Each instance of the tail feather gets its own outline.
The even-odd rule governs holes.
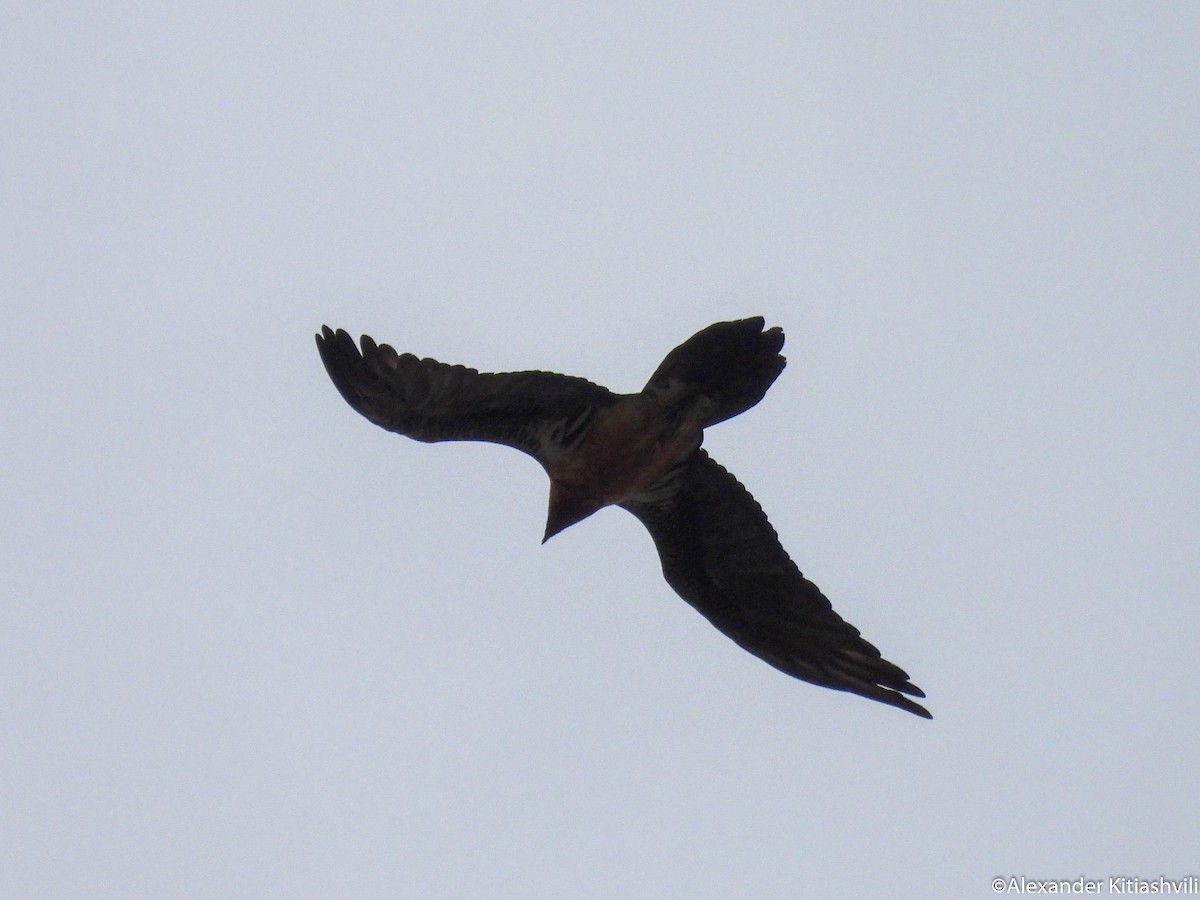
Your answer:
[[[702,330],[670,352],[648,381],[645,390],[670,390],[673,382],[685,384],[694,393],[711,398],[714,406],[703,427],[718,423],[741,413],[757,404],[782,371],[787,361],[779,353],[785,341],[782,328],[773,327],[764,331],[764,318],[755,317],[736,321],[717,323]]]

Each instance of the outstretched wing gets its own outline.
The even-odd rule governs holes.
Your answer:
[[[481,373],[473,369],[397,353],[389,344],[376,344],[368,335],[361,336],[361,352],[347,332],[324,327],[315,339],[325,368],[340,393],[355,410],[377,425],[419,441],[474,440],[504,444],[521,450],[543,461],[546,447],[568,443],[588,426],[596,410],[616,402],[615,394],[585,379],[545,372]]]
[[[804,576],[788,556],[762,510],[747,490],[726,470],[700,449],[689,460],[653,483],[633,499],[621,504],[647,527],[658,549],[666,581],[687,601],[719,629],[745,649],[788,674],[824,687],[853,692],[930,719],[929,711],[902,695],[925,697],[902,669],[883,659],[877,649],[861,637],[860,632],[834,612],[828,599]]]

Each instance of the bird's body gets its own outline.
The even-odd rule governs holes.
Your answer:
[[[546,467],[553,486],[566,485],[601,506],[615,504],[628,499],[653,479],[684,459],[689,452],[701,444],[702,430],[697,422],[689,420],[669,425],[663,421],[660,407],[652,401],[639,395],[632,395],[598,412],[591,427],[574,452],[565,451],[560,448],[547,448]]]
[[[930,713],[907,697],[925,695],[832,610],[829,602],[788,557],[761,509],[741,484],[701,449],[704,429],[755,406],[784,368],[782,331],[755,318],[711,325],[671,352],[640,393],[619,395],[583,379],[543,372],[487,373],[400,353],[363,335],[360,351],[346,332],[325,328],[316,338],[321,357],[334,384],[352,407],[379,426],[421,441],[478,440],[506,444],[528,453],[540,462],[552,481],[545,540],[607,505],[620,505],[644,523],[657,547],[667,582],[688,602],[739,645],[788,674],[827,687],[857,693],[925,717]]]

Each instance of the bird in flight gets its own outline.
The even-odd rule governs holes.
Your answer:
[[[503,444],[526,452],[541,464],[550,478],[549,511],[543,542],[605,506],[617,504],[644,524],[657,548],[666,582],[686,601],[739,646],[787,674],[823,687],[855,693],[929,719],[931,713],[908,697],[925,697],[902,669],[887,660],[831,607],[830,602],[790,559],[758,503],[737,479],[701,449],[703,430],[754,407],[784,369],[783,332],[757,317],[710,325],[670,352],[639,393],[617,394],[586,379],[539,371],[488,373],[402,353],[363,334],[358,347],[346,331],[323,327],[316,340],[321,359],[336,388],[350,406],[376,425],[419,441],[472,440]]]

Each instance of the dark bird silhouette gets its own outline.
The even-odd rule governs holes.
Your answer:
[[[475,440],[509,445],[534,457],[551,477],[549,508],[544,541],[607,505],[617,505],[633,514],[648,530],[658,550],[665,579],[680,596],[741,647],[789,675],[825,687],[855,693],[930,719],[929,711],[904,695],[925,697],[904,671],[887,660],[832,609],[829,601],[789,558],[763,511],[747,490],[701,448],[703,430],[755,406],[785,367],[783,331],[758,317],[708,326],[668,354],[640,393],[617,394],[582,378],[538,371],[487,373],[417,357],[361,336],[361,351],[346,332],[325,327],[315,339],[326,370],[344,399],[376,425],[420,441]]]

